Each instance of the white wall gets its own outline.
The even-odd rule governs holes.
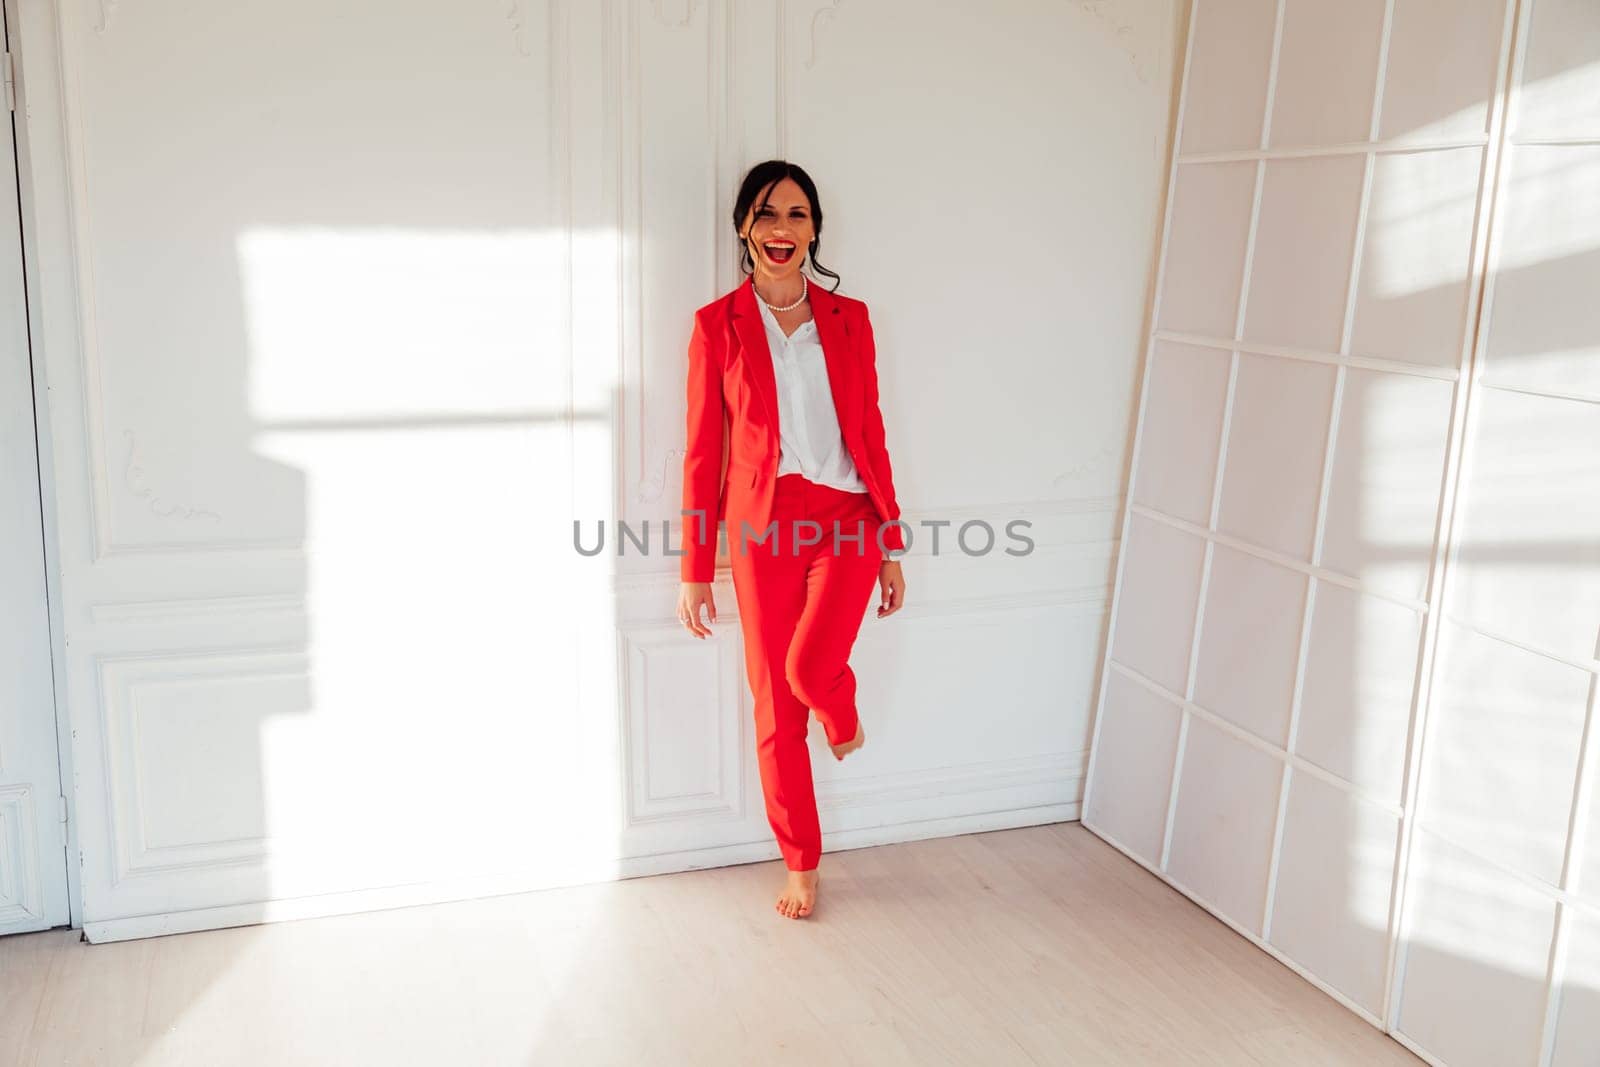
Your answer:
[[[1202,0],[1195,7],[1156,318],[1084,822],[1352,1008],[1431,1060],[1448,1064],[1594,1063],[1600,1040],[1593,1023],[1600,949],[1591,856],[1600,554],[1597,288],[1600,23],[1586,2]]]
[[[875,311],[886,419],[906,519],[1031,518],[1039,551],[1025,559],[914,552],[907,562],[912,605],[888,624],[867,623],[856,656],[873,743],[845,766],[817,761],[824,822],[831,847],[1075,817],[1114,546],[1117,508],[1169,129],[1176,3],[573,2],[193,5],[62,1],[23,13],[28,195],[39,252],[33,314],[50,394],[49,507],[59,526],[65,667],[86,926],[98,938],[490,892],[776,856],[760,802],[731,586],[719,576],[719,638],[694,642],[673,622],[676,558],[578,558],[571,521],[675,519],[689,312],[738,281],[728,209],[747,165],[783,153],[811,168],[825,196],[824,258]]]

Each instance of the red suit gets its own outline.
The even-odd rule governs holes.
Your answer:
[[[687,443],[684,466],[681,579],[696,582],[713,581],[717,543],[715,520],[725,521],[755,714],[758,760],[768,816],[788,868],[808,871],[818,864],[822,845],[806,738],[809,710],[815,710],[831,744],[843,744],[857,734],[856,679],[847,662],[883,558],[879,546],[900,552],[905,546],[897,506],[878,399],[875,345],[866,303],[809,285],[809,296],[843,442],[868,493],[848,493],[795,475],[776,476],[779,458],[778,398],[775,372],[752,282],[748,277],[738,288],[696,311],[688,356]]]

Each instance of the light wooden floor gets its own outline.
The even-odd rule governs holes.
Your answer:
[[[773,862],[466,902],[95,945],[66,930],[0,939],[0,1066],[82,1065],[503,1064],[984,1064],[1389,1064],[1418,1060],[1073,822],[825,855],[819,911],[808,921],[783,920],[770,907],[783,870]]]

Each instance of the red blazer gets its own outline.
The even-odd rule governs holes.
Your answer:
[[[696,311],[688,355],[687,398],[687,445],[684,462],[682,509],[707,515],[704,537],[695,515],[682,516],[681,580],[712,582],[717,544],[715,519],[730,522],[730,544],[741,519],[759,534],[769,523],[779,455],[778,400],[774,366],[750,277],[735,289]],[[809,296],[844,443],[882,521],[900,519],[879,403],[874,337],[866,303],[813,285]],[[904,550],[903,528],[895,524],[882,533],[886,549]]]

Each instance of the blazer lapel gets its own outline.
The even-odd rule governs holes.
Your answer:
[[[855,377],[850,335],[844,324],[844,316],[835,295],[818,285],[810,285],[808,292],[841,432],[854,431],[860,424],[859,384]],[[778,403],[774,364],[751,278],[747,277],[734,293],[732,315],[734,328],[742,346],[756,392],[760,395],[771,437],[772,454],[777,455],[779,432]]]
[[[744,351],[744,355],[756,393],[760,395],[771,437],[772,454],[776,456],[778,449],[778,406],[774,366],[764,325],[757,305],[752,280],[748,277],[735,291],[732,308],[733,325]]]
[[[850,335],[844,324],[844,316],[835,295],[818,285],[809,289],[813,314],[820,342],[822,346],[837,417],[842,433],[857,428],[861,414],[858,387],[854,374]]]

